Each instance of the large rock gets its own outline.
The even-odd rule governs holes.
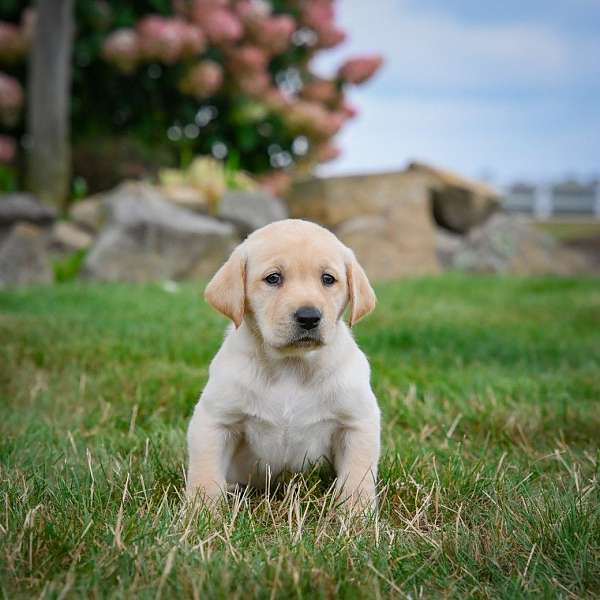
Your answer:
[[[18,222],[26,222],[42,226],[50,224],[56,219],[56,213],[55,209],[41,203],[37,198],[30,194],[26,193],[13,193],[0,196],[0,226],[12,225]]]
[[[370,277],[374,280],[392,279],[403,275],[439,272],[439,265],[436,253],[435,230],[432,219],[426,178],[417,173],[398,172],[361,176],[337,177],[325,179],[313,179],[295,185],[288,199],[288,206],[292,217],[306,219],[320,223],[332,229],[344,243],[353,249]]]
[[[220,200],[218,210],[218,216],[222,219],[233,222],[242,236],[246,236],[253,231],[275,221],[286,219],[288,215],[286,207],[282,201],[263,191],[227,191]]]
[[[205,214],[209,212],[209,203],[205,194],[200,190],[188,185],[163,185],[159,188],[165,199],[180,207]]]
[[[436,231],[436,250],[438,259],[442,268],[447,269],[452,269],[454,258],[457,252],[462,248],[464,241],[463,236],[451,232],[442,228],[438,228]]]
[[[84,273],[86,277],[103,281],[121,281],[144,282],[168,279],[184,279],[210,276],[222,264],[238,241],[233,226],[174,206],[163,198],[156,188],[144,183],[124,183],[106,197],[104,201],[106,211],[107,223],[86,258]]]
[[[421,174],[426,180],[430,193],[433,215],[438,225],[450,231],[458,233],[465,233],[484,222],[495,212],[500,208],[501,200],[499,193],[491,187],[482,183],[463,177],[451,172],[421,163],[414,162],[409,166],[408,171]]]
[[[413,267],[408,264],[404,257],[400,257],[398,248],[393,235],[389,235],[389,223],[384,217],[376,216],[365,216],[351,219],[343,223],[336,231],[338,238],[345,244],[353,249],[359,261],[363,265],[371,281],[378,281],[406,274],[412,271]]]
[[[565,241],[565,245],[570,249],[586,257],[587,260],[595,274],[600,274],[600,234],[595,235],[586,235]]]
[[[97,233],[105,222],[106,212],[101,196],[96,196],[75,202],[71,207],[69,213],[69,217],[75,224],[91,233]]]
[[[74,252],[88,249],[93,243],[93,236],[73,223],[66,221],[62,221],[54,223],[50,236],[50,244],[53,250],[57,250],[60,252]]]
[[[459,270],[481,273],[492,273],[528,275],[545,274],[570,275],[590,272],[591,266],[584,256],[567,248],[554,238],[532,227],[525,217],[497,214],[490,218],[483,226],[471,231],[453,257],[451,263],[452,267]]]
[[[26,193],[12,193],[0,196],[0,243],[8,236],[15,224],[24,222],[43,227],[51,225],[57,217],[56,212],[53,208],[43,204],[33,195]]]
[[[286,198],[288,209],[291,217],[309,220],[333,229],[347,220],[370,215],[379,215],[393,203],[403,201],[405,183],[411,183],[404,172],[371,175],[363,175],[308,179],[295,183]],[[426,203],[425,197],[422,204]]]
[[[38,226],[27,223],[19,223],[13,227],[11,231],[0,247],[0,288],[12,286],[23,286],[37,284],[47,284],[53,282],[53,272],[47,251],[47,233]]]

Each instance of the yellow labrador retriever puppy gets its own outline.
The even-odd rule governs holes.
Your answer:
[[[187,478],[187,493],[190,498],[199,494],[213,502],[232,484],[248,484],[262,489],[268,477],[276,477],[283,472],[298,472],[326,457],[336,468],[338,493],[354,509],[376,509],[376,479],[380,445],[380,411],[370,385],[370,369],[366,357],[358,347],[342,317],[348,305],[350,327],[374,309],[376,298],[365,274],[352,253],[331,232],[315,224],[300,220],[283,220],[254,231],[234,252],[206,287],[205,298],[213,307],[234,321],[210,367],[209,380],[194,411],[188,430],[189,468]]]

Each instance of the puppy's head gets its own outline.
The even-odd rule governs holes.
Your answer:
[[[215,275],[206,288],[205,297],[212,306],[232,320],[238,328],[245,318],[268,346],[285,353],[296,353],[317,348],[326,344],[331,340],[345,309],[349,305],[349,322],[351,326],[373,310],[376,300],[375,295],[364,272],[351,251],[329,231],[315,224],[300,220],[285,220],[268,225],[250,235],[232,254],[228,260]]]

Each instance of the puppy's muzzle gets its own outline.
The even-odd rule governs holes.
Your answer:
[[[314,307],[305,306],[298,309],[294,314],[294,319],[298,326],[305,331],[309,331],[315,328],[319,325],[322,316],[321,311]]]

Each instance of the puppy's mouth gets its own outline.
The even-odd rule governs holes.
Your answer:
[[[299,335],[291,339],[287,344],[287,348],[303,348],[310,349],[320,347],[323,345],[323,341],[319,335],[303,334],[305,335]]]

